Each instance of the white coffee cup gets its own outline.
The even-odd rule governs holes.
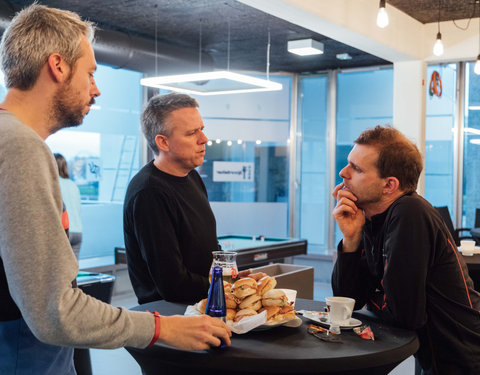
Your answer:
[[[461,246],[462,254],[467,255],[472,255],[474,251],[475,247],[475,241],[473,240],[461,240],[460,242]]]
[[[342,326],[343,325],[349,325],[355,303],[354,299],[346,297],[327,297],[326,302],[329,312],[330,323],[333,324]]]

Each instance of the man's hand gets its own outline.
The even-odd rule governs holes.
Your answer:
[[[341,183],[335,187],[334,191],[332,194],[337,201],[337,205],[334,209],[332,214],[343,234],[343,252],[355,252],[359,245],[362,237],[362,229],[365,222],[365,216],[363,211],[356,206],[357,197],[350,190],[342,190],[345,184]]]
[[[228,326],[218,318],[214,318],[207,315],[197,316],[185,316],[176,315],[172,316],[161,316],[161,323],[159,341],[178,348],[186,350],[201,350],[219,346],[221,343],[220,338],[224,341],[226,345],[231,345],[231,332]]]

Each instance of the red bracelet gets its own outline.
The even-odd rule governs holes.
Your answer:
[[[161,328],[160,319],[160,314],[156,311],[155,311],[151,314],[153,314],[155,322],[155,326],[154,335],[149,345],[148,346],[150,347],[154,345],[158,339],[160,335],[160,326]],[[148,309],[147,312],[149,312]]]

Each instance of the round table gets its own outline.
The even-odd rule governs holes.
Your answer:
[[[161,344],[157,344],[146,349],[126,348],[139,364],[146,375],[161,374],[178,374],[190,372],[196,374],[226,373],[230,374],[323,374],[327,373],[344,374],[387,374],[402,361],[418,351],[419,343],[415,332],[390,326],[379,322],[369,312],[354,313],[354,316],[370,326],[375,334],[375,341],[361,339],[351,330],[343,330],[341,335],[342,343],[325,342],[308,333],[306,326],[311,321],[302,317],[304,324],[297,328],[277,327],[267,330],[251,332],[241,335],[233,335],[231,347],[223,349],[213,349],[201,351],[183,351]],[[134,307],[133,310],[146,311],[158,311],[164,315],[183,314],[187,305],[162,301],[158,301]],[[297,299],[295,307],[298,310],[324,311],[325,303],[311,300]]]

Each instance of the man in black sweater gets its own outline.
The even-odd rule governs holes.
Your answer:
[[[333,194],[338,203],[332,214],[344,236],[338,247],[338,256],[332,276],[333,294],[355,298],[357,310],[365,305],[378,316],[388,322],[417,331],[421,346],[416,356],[424,374],[480,374],[480,293],[475,291],[466,266],[445,224],[434,208],[415,192],[419,176],[422,170],[422,158],[417,148],[398,131],[392,128],[378,126],[363,132],[357,139],[348,159],[348,165],[340,172],[343,182],[336,187]]]
[[[204,126],[196,100],[187,95],[172,93],[151,98],[142,115],[142,130],[150,147],[155,154],[154,159],[142,168],[130,183],[126,194],[124,208],[124,234],[129,275],[139,303],[143,303],[163,299],[174,302],[193,303],[207,297],[209,284],[208,275],[212,260],[212,251],[218,250],[215,218],[210,206],[203,181],[195,169],[203,163],[207,138],[203,132]]]

